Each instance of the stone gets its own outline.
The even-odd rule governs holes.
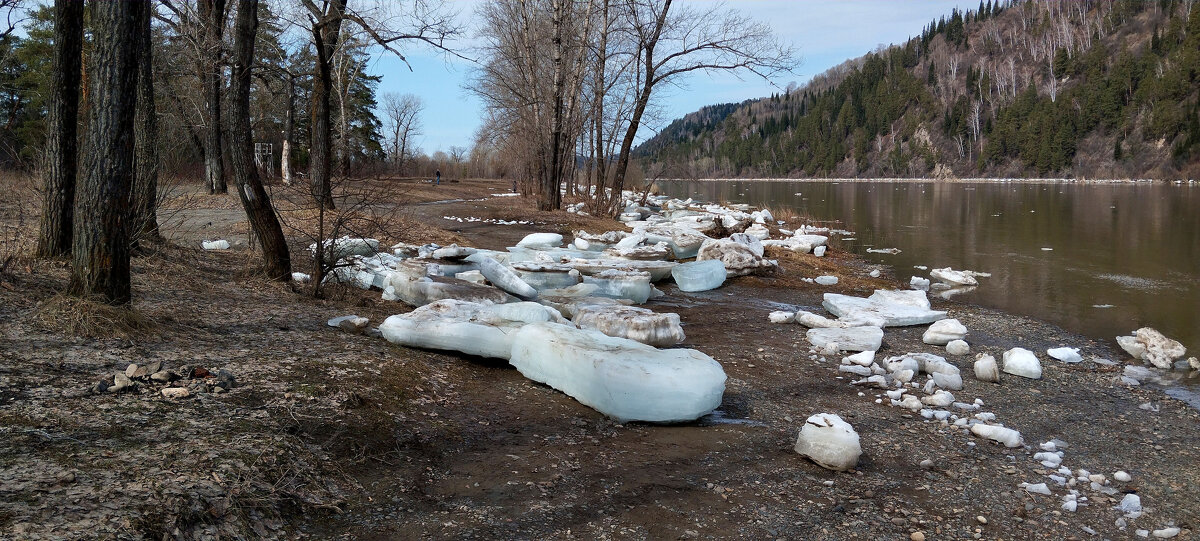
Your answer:
[[[709,356],[692,349],[658,349],[632,340],[607,336],[602,333],[546,322],[526,324],[511,334],[512,349],[510,363],[528,378],[543,383],[620,422],[640,421],[665,423],[691,421],[711,412],[720,405],[727,377],[720,365]]]
[[[862,452],[859,436],[852,426],[836,414],[820,413],[809,417],[799,433],[794,448],[796,452],[808,458],[822,467],[836,471],[847,471],[855,467]]]
[[[1132,478],[1128,472],[1122,471],[1116,471],[1113,476],[1114,480],[1121,482],[1129,482]]]
[[[697,292],[710,290],[721,286],[729,275],[722,260],[716,259],[711,259],[680,264],[671,270],[671,274],[681,291],[690,292]]]
[[[162,370],[163,365],[162,361],[153,361],[146,365],[145,366],[145,375],[153,374]]]
[[[641,343],[657,347],[671,347],[685,340],[685,335],[681,327],[679,315],[674,313],[656,313],[648,309],[630,306],[605,304],[577,306],[571,320],[581,329],[597,330],[609,336],[631,339]]]
[[[908,304],[902,304],[879,297],[861,298],[827,292],[824,296],[823,306],[830,312],[842,319],[867,318],[875,318],[883,321],[884,326],[905,326],[927,324],[946,318],[946,312],[929,310]]]
[[[150,375],[150,379],[155,382],[166,383],[179,379],[179,375],[167,370],[161,370]]]
[[[883,330],[877,327],[867,326],[859,327],[837,328],[812,328],[807,331],[806,337],[810,343],[819,348],[825,347],[829,344],[837,344],[837,351],[876,351],[882,346]]]
[[[925,344],[945,346],[952,341],[964,339],[967,333],[967,328],[956,319],[943,319],[933,323],[926,331],[923,335],[922,340]]]
[[[1040,379],[1042,376],[1042,368],[1040,362],[1034,354],[1034,353],[1026,349],[1017,347],[1004,352],[1003,357],[1003,371],[1010,374],[1032,379]]]
[[[996,383],[1000,383],[1000,373],[995,357],[981,353],[977,355],[974,365],[975,377],[981,381]]]
[[[1082,362],[1082,357],[1079,352],[1079,348],[1061,347],[1059,348],[1052,348],[1047,350],[1047,355],[1053,358],[1063,362],[1072,364]]]
[[[949,355],[960,356],[968,355],[970,352],[970,348],[968,343],[960,339],[958,340],[953,340],[946,344],[946,350]]]
[[[113,385],[107,387],[106,392],[115,393],[123,391],[132,387],[134,384],[130,378],[123,373],[117,373],[114,377],[114,381]]]
[[[168,387],[162,389],[160,392],[163,397],[170,399],[179,399],[188,397],[191,393],[187,388],[179,387]]]

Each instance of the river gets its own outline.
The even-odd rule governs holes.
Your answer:
[[[818,222],[840,222],[832,226],[853,231],[854,235],[833,236],[830,243],[871,261],[892,266],[897,277],[906,283],[911,275],[928,277],[928,272],[914,266],[949,267],[992,273],[977,289],[958,295],[955,299],[1041,319],[1093,338],[1109,342],[1142,326],[1151,326],[1188,346],[1190,356],[1200,352],[1200,185],[1157,183],[1001,182],[773,181],[660,181],[659,188],[666,195],[715,202],[744,203],[776,210],[787,208]],[[902,250],[895,255],[866,252],[868,248]]]

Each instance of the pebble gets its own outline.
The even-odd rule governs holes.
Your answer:
[[[1124,471],[1118,471],[1113,474],[1114,479],[1119,482],[1127,482],[1131,481],[1131,475]]]
[[[129,364],[124,373],[128,377],[132,378],[137,370],[139,368],[137,364]]]
[[[981,515],[976,517],[976,520],[981,524],[987,524],[988,522],[987,518]]]
[[[934,462],[930,459],[924,459],[926,460],[922,460],[919,464],[921,468],[926,469],[932,469],[934,466]]]
[[[918,531],[911,534],[910,537],[911,541],[925,541],[926,538],[923,532]]]
[[[191,395],[187,388],[179,387],[169,387],[161,389],[161,393],[165,398],[176,399],[185,398]]]

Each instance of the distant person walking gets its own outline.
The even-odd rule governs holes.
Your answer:
[[[440,181],[441,175],[440,169],[439,168],[436,172],[435,179],[435,185],[440,185]]]

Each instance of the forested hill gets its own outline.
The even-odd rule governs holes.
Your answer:
[[[952,13],[930,24],[920,36],[838,66],[804,86],[757,100],[706,107],[679,119],[637,149],[642,160],[665,167],[665,177],[883,177],[960,176],[1131,178],[1200,178],[1200,3],[1186,0],[1042,1],[987,2],[975,10]]]

